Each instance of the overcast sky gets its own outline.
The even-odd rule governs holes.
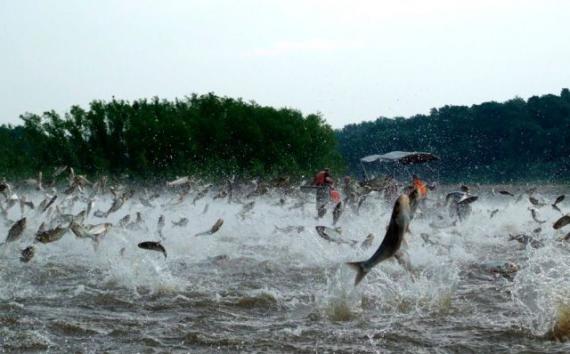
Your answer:
[[[113,97],[131,100],[144,97],[172,98],[209,92],[256,101],[263,105],[298,108],[305,114],[319,112],[335,127],[383,116],[408,116],[447,104],[469,105],[490,100],[502,101],[517,96],[525,98],[538,94],[559,93],[563,87],[570,87],[570,1],[559,0],[427,1],[342,1],[204,0],[157,1],[56,0],[44,1],[0,0],[0,123],[20,123],[18,116],[25,112],[39,113],[52,109],[63,113],[75,104],[86,106],[93,99],[108,100]]]

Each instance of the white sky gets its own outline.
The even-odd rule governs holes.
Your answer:
[[[85,106],[93,99],[160,97],[169,99],[208,92],[256,101],[263,105],[299,108],[304,114],[320,112],[334,128],[382,116],[408,116],[447,104],[469,104],[551,93],[559,94],[562,87],[570,87],[570,1],[560,0],[478,0],[310,1],[244,0],[164,1],[52,0],[48,1],[0,0],[0,123],[20,123],[18,116],[25,112],[41,113],[46,110],[66,111],[74,104]]]

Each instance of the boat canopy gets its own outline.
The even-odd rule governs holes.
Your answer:
[[[418,164],[436,160],[439,160],[439,157],[427,152],[411,152],[397,151],[393,151],[385,154],[375,154],[366,156],[360,159],[361,162],[371,163],[374,162],[395,162],[399,163],[403,165],[407,165]]]

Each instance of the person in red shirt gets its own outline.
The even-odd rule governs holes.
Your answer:
[[[315,176],[313,180],[313,185],[318,186],[323,186],[327,185],[332,186],[334,182],[331,176],[330,175],[330,168],[326,168],[321,171],[318,172]]]
[[[318,217],[322,217],[326,212],[326,204],[328,203],[330,196],[330,192],[333,187],[334,181],[331,176],[329,168],[326,168],[316,174],[313,180],[313,185],[318,187],[316,194],[316,205]]]

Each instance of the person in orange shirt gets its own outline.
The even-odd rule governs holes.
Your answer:
[[[424,198],[427,197],[427,187],[425,183],[421,180],[419,178],[417,175],[413,175],[413,177],[412,186],[419,190],[420,198]]]

